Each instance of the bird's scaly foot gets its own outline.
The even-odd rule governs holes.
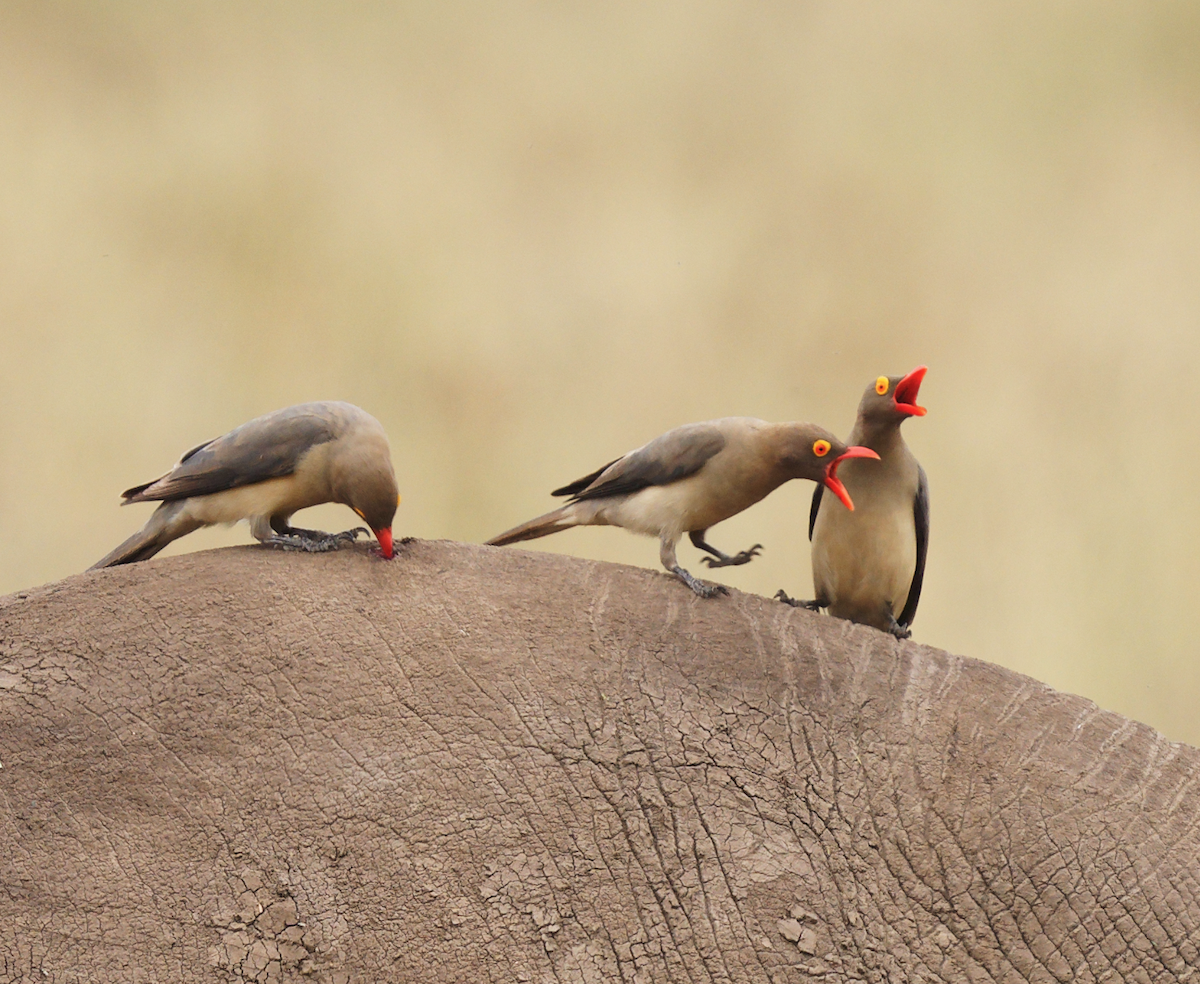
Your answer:
[[[755,544],[751,548],[742,551],[735,555],[728,555],[718,552],[716,557],[703,556],[700,560],[711,568],[716,568],[730,566],[738,566],[746,564],[761,552],[763,548],[761,544]]]
[[[889,623],[887,631],[899,640],[904,640],[911,637],[911,630],[897,622],[894,616],[889,611],[888,615]]]
[[[792,598],[781,588],[774,596],[774,598],[784,603],[793,607],[802,608],[812,611],[819,611],[826,606],[818,599],[812,600],[803,600]]]
[[[276,535],[287,537],[299,537],[308,540],[320,541],[332,535],[320,530],[302,528],[287,526],[275,529]]]
[[[286,535],[275,535],[261,541],[265,545],[280,549],[315,553],[335,550],[346,544],[354,543],[360,533],[370,536],[370,532],[365,528],[359,527],[335,534],[330,534],[319,531],[294,529]]]
[[[696,578],[680,566],[676,566],[671,569],[673,573],[689,587],[694,593],[703,598],[709,598],[719,595],[729,595],[729,590],[725,586],[717,584],[709,584]]]

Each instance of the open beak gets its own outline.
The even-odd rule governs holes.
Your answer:
[[[392,532],[390,527],[386,527],[374,530],[376,536],[380,545],[382,556],[386,559],[391,559],[394,553]]]
[[[837,468],[841,461],[850,458],[869,458],[878,460],[878,454],[869,448],[858,446],[852,446],[828,465],[823,482],[839,499],[849,511],[854,511],[854,505],[844,485],[836,476]]]
[[[893,396],[897,409],[908,416],[923,416],[927,413],[927,409],[916,404],[921,383],[927,371],[927,366],[922,365],[913,370],[899,381],[896,385]]]

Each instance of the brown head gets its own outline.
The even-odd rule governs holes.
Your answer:
[[[878,459],[878,454],[867,447],[847,446],[831,433],[815,425],[804,423],[786,424],[789,432],[781,462],[789,477],[807,479],[821,483],[837,496],[847,509],[853,511],[853,503],[844,485],[837,477],[837,468],[842,461],[852,458],[869,458]]]
[[[368,414],[359,410],[361,417],[352,421],[345,432],[338,438],[330,460],[330,477],[335,500],[348,506],[368,524],[379,541],[382,555],[389,560],[393,555],[392,523],[400,500],[386,436],[380,424]]]
[[[921,383],[927,371],[927,367],[922,365],[903,376],[880,376],[866,389],[858,410],[860,423],[871,430],[887,426],[897,426],[910,416],[925,416],[927,410],[916,403]]]

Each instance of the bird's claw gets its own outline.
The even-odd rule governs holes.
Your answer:
[[[297,531],[284,535],[277,534],[261,541],[265,545],[284,550],[316,553],[333,551],[347,544],[354,543],[360,533],[370,535],[366,528],[360,527],[334,534],[310,530]]]
[[[804,600],[792,598],[781,588],[773,597],[781,602],[793,607],[806,609],[812,611],[820,611],[823,606],[819,600]]]
[[[729,590],[725,585],[707,583],[696,578],[680,566],[672,567],[672,572],[681,580],[698,596],[702,598],[710,598],[720,595],[729,595]]]
[[[753,558],[761,553],[763,548],[761,544],[755,544],[751,548],[742,551],[735,555],[722,555],[718,557],[703,556],[700,561],[711,568],[717,568],[729,566],[740,566],[750,562]]]

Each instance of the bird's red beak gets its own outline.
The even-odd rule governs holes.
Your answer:
[[[380,545],[382,556],[386,559],[391,559],[394,553],[392,532],[390,527],[373,530],[376,536]]]
[[[923,416],[927,413],[927,409],[916,404],[921,383],[927,371],[927,366],[922,365],[913,370],[899,381],[896,385],[893,396],[897,409],[909,416]]]
[[[869,448],[858,446],[848,447],[844,453],[832,461],[827,467],[823,484],[832,491],[849,511],[854,511],[854,505],[844,485],[836,476],[837,468],[841,461],[850,458],[864,458],[879,459],[878,454]]]

